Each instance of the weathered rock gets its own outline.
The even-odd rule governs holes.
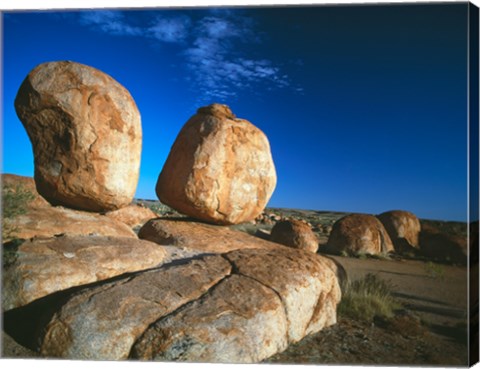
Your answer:
[[[185,214],[198,219],[219,224],[236,224],[253,220],[262,212],[274,190],[276,183],[276,175],[268,140],[263,132],[246,120],[236,118],[226,105],[213,104],[202,108],[184,125],[175,142],[159,177],[156,188],[157,195],[162,202]]]
[[[279,243],[290,247],[302,249],[315,253],[318,251],[319,242],[312,230],[307,224],[298,220],[293,219],[289,220],[280,221],[272,228],[270,240],[273,242]]]
[[[299,250],[280,247],[274,250],[238,250],[222,255],[200,255],[193,259],[178,260],[174,263],[79,291],[66,300],[45,326],[40,341],[42,355],[75,359],[87,359],[116,360],[130,357],[141,359],[216,362],[257,362],[285,349],[287,345],[336,322],[336,306],[340,298],[339,286],[330,262],[323,257]]]
[[[412,213],[407,211],[394,210],[392,211],[385,212],[377,216],[384,226],[390,237],[396,251],[408,251],[411,247],[419,249],[419,235],[421,227],[419,219]]]
[[[162,263],[167,256],[167,252],[161,247],[153,243],[132,238],[100,237],[58,237],[50,239],[27,241],[17,247],[4,247],[3,291],[2,295],[3,309],[7,310],[25,305],[35,300],[55,292],[78,286],[103,280],[129,272],[133,272],[150,268]]]
[[[56,235],[84,236],[89,235],[126,237],[137,238],[136,234],[125,224],[105,216],[87,212],[77,211],[61,207],[57,207],[45,206],[47,207],[32,208],[26,213],[11,219],[5,219],[5,223],[15,229],[15,237],[22,239],[27,239],[35,237],[52,237]]]
[[[384,254],[394,250],[392,242],[382,223],[374,216],[365,214],[350,214],[340,219],[334,224],[326,246],[322,248],[322,251],[338,254],[346,253],[354,255],[359,254]]]
[[[208,296],[156,323],[146,331],[133,347],[132,357],[145,360],[235,363],[256,363],[286,349],[287,345],[287,324],[283,305],[276,293],[255,280],[234,274],[217,286]]]
[[[143,226],[148,220],[153,219],[158,217],[158,215],[150,209],[148,208],[132,204],[123,208],[106,213],[105,215],[110,218],[123,223],[127,225],[131,228],[139,226]]]
[[[190,221],[185,219],[162,218],[158,218],[149,221],[141,228],[138,234],[139,238],[147,240],[163,245],[174,245],[180,247],[185,247],[206,252],[221,253],[239,249],[258,248],[274,249],[283,247],[281,245],[261,239],[240,231],[233,230],[225,226],[214,225]]]
[[[467,262],[468,249],[466,237],[462,237],[457,235],[448,234],[431,225],[423,224],[419,239],[420,249],[423,255],[434,260],[441,261],[446,261],[465,265]]]
[[[39,195],[36,189],[35,183],[32,177],[29,177],[11,174],[2,174],[1,179],[3,188],[10,188],[14,190],[19,188],[24,191],[28,191],[32,196],[32,200],[25,204],[25,207],[28,209],[34,207],[45,207],[50,205],[44,198]]]
[[[52,204],[92,211],[100,211],[116,209],[129,204],[133,198],[138,180],[142,134],[141,130],[140,115],[134,101],[127,90],[112,78],[99,70],[78,63],[63,61],[40,64],[31,71],[21,85],[15,100],[16,111],[26,130],[33,146],[35,165],[35,182],[39,193]]]
[[[115,360],[128,358],[132,346],[139,336],[153,323],[162,317],[168,315],[189,302],[198,298],[230,273],[231,265],[220,256],[207,256],[202,259],[192,260],[183,264],[145,272],[132,277],[89,289],[75,295],[54,315],[46,327],[40,351],[43,356],[82,359]]]
[[[251,278],[272,289],[278,294],[285,308],[288,327],[288,343],[297,342],[305,336],[318,331],[325,327],[336,324],[336,307],[340,300],[341,294],[336,272],[336,267],[333,261],[321,256],[302,250],[287,248],[277,250],[251,249],[233,251],[225,255],[234,266],[235,273]]]

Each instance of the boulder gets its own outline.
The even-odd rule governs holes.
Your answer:
[[[149,360],[220,362],[258,362],[285,349],[287,345],[336,322],[336,307],[340,299],[340,291],[335,273],[323,257],[301,250],[280,248],[273,250],[253,249],[233,251],[222,255],[200,255],[96,286],[82,289],[63,301],[39,332],[40,351],[43,356],[76,359],[116,360],[129,358]]]
[[[282,248],[282,246],[248,234],[243,232],[231,229],[225,226],[214,225],[191,221],[180,218],[159,218],[148,221],[139,231],[138,237],[147,240],[163,245],[173,245],[182,248],[186,248],[213,253],[222,253],[238,249],[259,248],[271,249]]]
[[[468,253],[467,238],[443,232],[434,226],[427,224],[423,224],[419,239],[420,249],[422,254],[431,259],[438,261],[455,263],[465,265],[467,264],[467,257]]]
[[[421,227],[419,219],[411,212],[398,210],[385,212],[377,216],[384,226],[390,237],[393,243],[395,250],[400,252],[404,251],[408,251],[412,248],[419,249],[419,235]]]
[[[350,214],[338,220],[334,224],[326,246],[320,250],[336,254],[341,254],[345,253],[350,255],[367,254],[385,254],[394,250],[392,242],[382,223],[374,216],[364,214]]]
[[[49,322],[41,339],[40,351],[43,356],[76,359],[118,360],[128,358],[132,346],[140,335],[152,324],[162,317],[167,316],[191,301],[199,298],[231,272],[231,265],[220,256],[209,256],[199,259],[192,259],[182,264],[141,273],[127,279],[123,279],[85,290],[74,295],[59,309]]]
[[[128,91],[111,77],[94,68],[74,62],[62,61],[41,64],[31,71],[21,85],[15,100],[15,108],[19,117],[25,128],[33,146],[35,169],[35,182],[39,193],[53,205],[60,205],[88,211],[103,211],[116,209],[127,205],[132,201],[138,181],[142,135],[139,111]]]
[[[133,272],[150,268],[162,263],[168,255],[165,249],[153,243],[136,239],[115,237],[63,237],[27,241],[19,246],[3,246],[4,261],[2,301],[3,310],[7,310],[25,305],[44,296],[73,287],[103,280],[129,272]]]
[[[143,226],[148,220],[153,219],[159,216],[149,208],[133,204],[120,209],[108,212],[105,214],[107,217],[123,223],[127,225],[131,228],[134,228],[139,226]]]
[[[236,224],[253,220],[263,211],[274,190],[276,183],[276,174],[270,150],[269,142],[265,134],[248,121],[236,118],[226,105],[214,104],[201,109],[185,124],[172,147],[168,157],[157,181],[156,192],[160,201],[182,213],[197,219],[218,224]]]
[[[123,223],[102,215],[59,207],[47,206],[49,207],[30,208],[26,214],[22,214],[10,219],[5,219],[5,223],[9,226],[15,229],[14,236],[21,239],[29,239],[35,237],[41,237],[45,238],[57,235],[84,236],[90,235],[105,236],[112,236],[138,238],[130,227]]]
[[[319,244],[317,237],[310,227],[305,223],[301,221],[292,219],[293,220],[285,220],[277,222],[271,231],[270,241],[271,241],[295,248],[302,249],[315,253],[317,252]]]

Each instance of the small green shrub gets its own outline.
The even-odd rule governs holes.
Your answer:
[[[355,319],[365,321],[373,321],[373,317],[377,316],[389,318],[393,316],[396,309],[400,308],[400,304],[395,300],[390,291],[390,286],[383,280],[376,275],[372,274],[368,274],[362,279],[348,283],[345,287],[341,302],[338,307],[338,314]]]
[[[152,211],[159,215],[162,215],[175,212],[174,211],[174,210],[168,206],[157,201],[157,202],[152,203],[147,205]]]
[[[17,230],[15,227],[6,222],[6,220],[14,218],[27,212],[27,206],[34,198],[34,194],[27,189],[22,185],[18,185],[14,186],[10,185],[5,185],[2,189],[2,240],[12,239]]]
[[[429,276],[433,278],[437,278],[442,279],[444,278],[445,271],[442,265],[434,263],[430,261],[425,264],[425,269]]]

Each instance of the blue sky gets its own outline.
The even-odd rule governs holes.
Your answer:
[[[215,102],[228,104],[237,116],[249,120],[269,136],[278,177],[277,187],[268,206],[373,213],[394,209],[408,209],[423,218],[457,220],[467,219],[467,3],[430,5],[278,7],[248,8],[211,8],[26,12],[3,13],[3,172],[33,176],[33,157],[30,142],[14,111],[13,102],[20,84],[30,70],[40,63],[57,60],[71,60],[95,67],[112,76],[130,91],[140,110],[144,135],[140,177],[136,197],[155,199],[155,184],[164,162],[179,130],[198,107]]]

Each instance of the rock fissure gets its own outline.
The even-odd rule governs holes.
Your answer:
[[[230,268],[230,271],[214,284],[208,288],[205,292],[193,299],[191,299],[177,307],[176,309],[162,316],[149,324],[141,333],[137,335],[130,349],[128,356],[128,358],[136,358],[134,351],[136,345],[145,333],[151,329],[154,329],[156,325],[169,318],[170,317],[175,315],[184,310],[196,302],[202,300],[212,292],[215,288],[232,275],[232,271]]]

